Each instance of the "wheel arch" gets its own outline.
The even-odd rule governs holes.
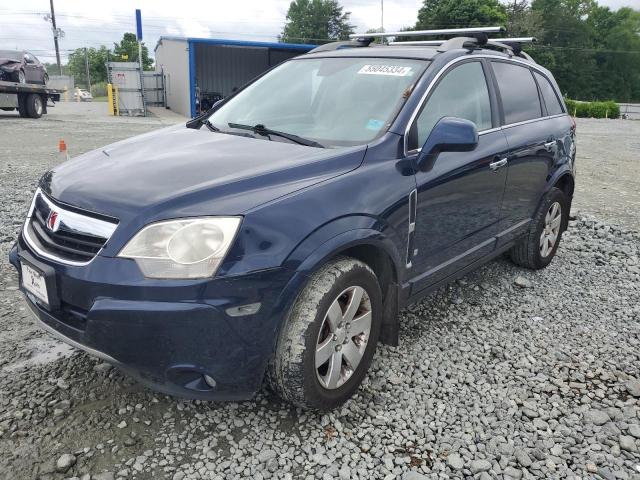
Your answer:
[[[545,192],[545,194],[553,188],[557,188],[564,192],[567,198],[567,213],[563,222],[562,231],[566,231],[568,227],[568,223],[575,187],[575,180],[571,170],[560,170],[552,179],[549,183],[548,187]]]
[[[570,200],[573,196],[575,187],[575,180],[570,172],[566,171],[560,175],[552,186],[558,188],[563,191],[567,196]]]
[[[344,256],[360,260],[371,268],[378,278],[383,298],[383,324],[380,339],[384,344],[398,345],[399,276],[402,260],[394,241],[380,231],[372,228],[358,228],[349,230],[328,239],[309,252],[306,248],[298,247],[297,252],[305,251],[305,256],[296,267],[296,274],[285,290],[284,297],[295,298],[306,284],[309,278],[323,265],[337,257]],[[299,254],[294,252],[288,260],[293,261]]]

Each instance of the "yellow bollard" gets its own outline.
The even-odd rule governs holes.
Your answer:
[[[64,97],[64,102],[68,102],[69,101],[68,96],[68,87],[65,86],[64,89],[64,94],[63,99]]]
[[[114,98],[113,93],[113,88],[112,84],[107,84],[107,88],[108,106],[109,115],[115,115],[114,102],[113,103]]]
[[[76,101],[79,102],[80,102],[80,90],[77,86],[76,89],[76,93],[75,91],[76,95]]]

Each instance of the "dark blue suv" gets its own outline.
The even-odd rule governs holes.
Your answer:
[[[281,64],[188,123],[125,140],[80,156],[55,168],[42,177],[17,244],[10,253],[29,306],[43,328],[67,342],[116,365],[160,392],[201,399],[248,399],[265,381],[283,398],[299,406],[324,409],[338,406],[354,393],[365,376],[378,342],[398,344],[398,311],[443,284],[507,251],[515,263],[536,270],[550,264],[566,226],[574,188],[575,127],[550,73],[514,49],[472,42],[445,43],[439,48],[399,45],[356,48],[323,47]]]

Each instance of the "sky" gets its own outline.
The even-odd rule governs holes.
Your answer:
[[[209,0],[184,0],[177,2],[162,0],[111,0],[107,2],[98,2],[94,0],[54,0],[57,24],[66,34],[60,41],[60,48],[64,63],[68,54],[76,48],[108,46],[121,39],[124,32],[135,32],[135,9],[140,8],[142,12],[144,42],[152,52],[160,36],[176,36],[220,38],[262,41],[274,41],[282,30],[290,0],[235,0],[231,1]],[[50,23],[44,18],[49,12],[49,0],[22,0],[7,7],[8,0],[0,2],[0,49],[20,49],[29,50],[45,62],[55,62],[55,54]],[[415,23],[422,0],[384,0],[384,29],[390,32]],[[358,32],[380,27],[381,17],[380,0],[341,0],[345,10],[351,12],[351,23],[355,25]],[[599,0],[599,4],[615,9],[625,6],[640,8],[640,0]]]

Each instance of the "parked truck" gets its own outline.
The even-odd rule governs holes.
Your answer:
[[[0,81],[0,110],[5,111],[10,111],[17,110],[21,117],[38,118],[47,113],[47,105],[50,99],[52,103],[60,100],[61,91],[49,88],[45,85],[40,84],[22,83],[7,81]]]

